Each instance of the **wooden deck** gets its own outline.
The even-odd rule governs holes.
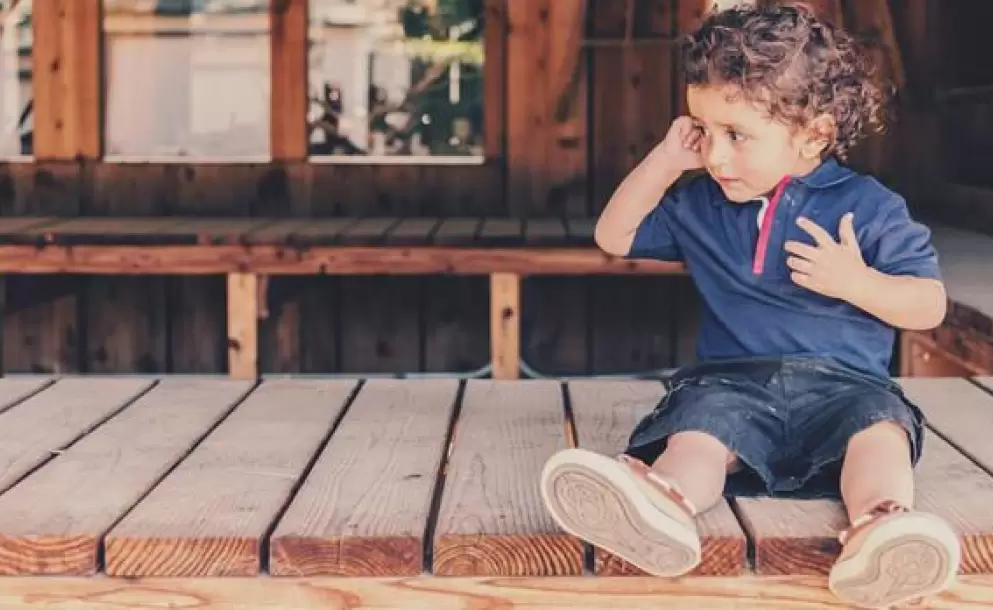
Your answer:
[[[212,378],[13,378],[0,379],[0,608],[71,607],[324,608],[383,607],[673,607],[796,608],[834,607],[823,578],[839,549],[834,536],[845,521],[837,502],[730,499],[699,517],[705,559],[693,575],[673,581],[649,578],[558,530],[542,507],[536,483],[544,461],[555,451],[575,444],[611,454],[620,450],[635,423],[665,392],[655,381],[517,381],[269,379],[257,382]],[[902,383],[928,414],[933,425],[919,471],[919,505],[952,521],[965,542],[961,584],[933,607],[987,607],[993,603],[993,449],[986,439],[993,426],[993,379],[913,379]]]

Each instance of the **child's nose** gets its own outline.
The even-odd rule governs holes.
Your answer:
[[[708,167],[715,169],[719,169],[728,165],[731,157],[731,148],[727,143],[723,142],[721,138],[711,138],[704,147],[705,159]]]

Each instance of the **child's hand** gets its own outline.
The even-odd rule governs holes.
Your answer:
[[[860,284],[859,279],[865,275],[868,268],[864,262],[855,233],[853,223],[853,214],[848,213],[841,220],[839,228],[839,242],[835,242],[829,233],[811,221],[805,218],[798,219],[797,224],[815,239],[816,247],[794,241],[788,241],[785,245],[786,251],[793,255],[787,259],[787,265],[793,270],[791,277],[795,283],[825,296],[851,301],[853,292],[857,291]]]
[[[703,135],[700,129],[695,126],[692,119],[687,116],[680,116],[673,121],[665,138],[655,149],[663,155],[667,162],[671,164],[672,168],[682,172],[702,168],[704,164],[701,154],[701,142]]]

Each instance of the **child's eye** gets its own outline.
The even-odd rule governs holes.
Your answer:
[[[730,139],[737,142],[743,141],[747,138],[742,134],[730,128],[727,132]]]

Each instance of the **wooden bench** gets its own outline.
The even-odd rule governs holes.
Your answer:
[[[227,275],[229,371],[233,378],[254,379],[258,376],[258,319],[264,316],[267,279],[270,275],[371,274],[469,274],[490,276],[491,365],[493,377],[502,380],[520,376],[520,278],[531,275],[647,274],[684,274],[683,265],[653,261],[620,259],[603,254],[593,243],[594,219],[347,218],[293,219],[257,218],[54,218],[0,217],[0,275],[21,273]],[[904,333],[900,367],[901,376],[964,376],[993,374],[993,286],[986,263],[993,259],[993,237],[935,225],[934,240],[940,252],[950,300],[948,323],[933,331]]]
[[[290,219],[260,218],[66,218],[0,217],[0,273],[145,274],[188,275],[223,274],[227,276],[229,371],[234,378],[253,379],[258,375],[258,319],[263,315],[267,278],[272,275],[423,274],[489,275],[490,279],[491,361],[494,378],[517,378],[520,371],[520,280],[525,275],[559,275],[684,273],[683,265],[653,261],[630,261],[604,255],[593,243],[594,219],[507,219],[352,218]]]
[[[257,382],[214,378],[0,378],[0,607],[187,607],[290,608],[537,607],[834,608],[824,577],[839,549],[834,535],[846,522],[837,502],[730,498],[699,517],[705,558],[695,573],[678,580],[651,579],[559,530],[541,505],[537,484],[543,462],[557,450],[576,445],[608,453],[620,452],[635,422],[664,394],[663,384],[651,381],[348,380],[282,379]],[[902,382],[932,419],[919,472],[919,506],[948,518],[963,538],[961,583],[942,598],[943,607],[993,605],[993,449],[986,439],[993,424],[993,379],[916,379]]]

